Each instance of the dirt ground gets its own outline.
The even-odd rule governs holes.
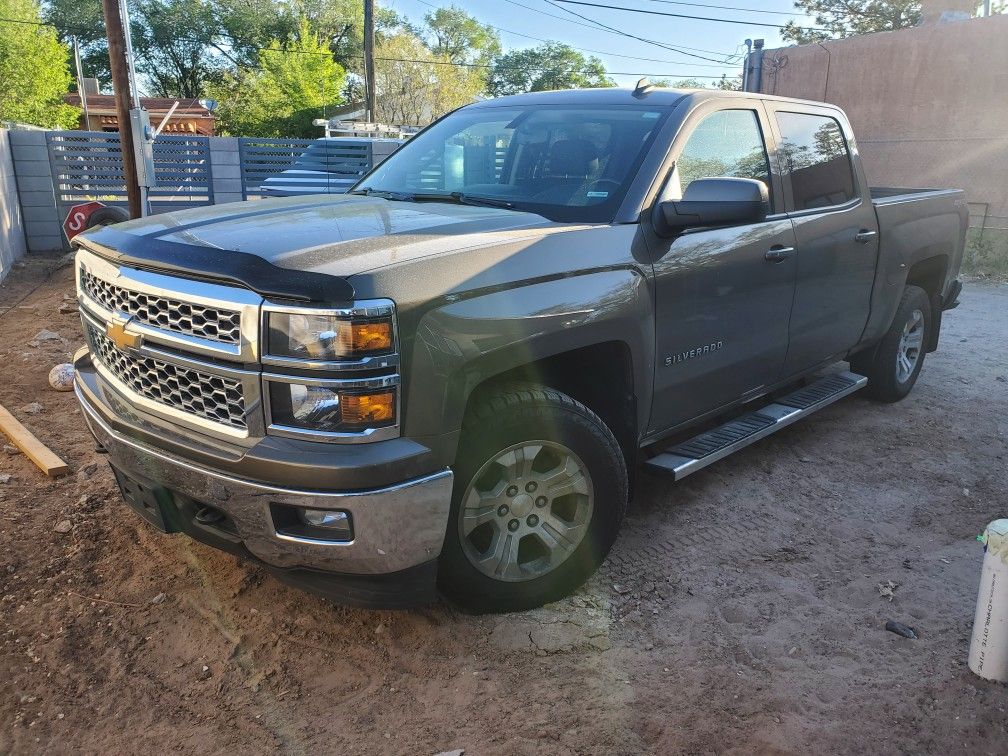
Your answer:
[[[72,475],[49,482],[21,455],[0,454],[0,525],[0,753],[154,751],[429,754],[456,748],[474,754],[771,752],[1004,753],[1008,739],[1008,687],[977,680],[965,667],[982,553],[974,538],[992,518],[1008,515],[1006,440],[1008,433],[1008,285],[970,284],[946,320],[941,350],[929,357],[915,392],[899,405],[877,406],[856,395],[676,485],[645,477],[621,535],[603,569],[573,598],[534,612],[508,616],[466,617],[443,603],[414,613],[348,610],[281,585],[256,568],[179,536],[160,536],[123,507],[103,458],[95,454],[72,395],[50,390],[46,373],[81,343],[80,324],[70,302],[71,272],[35,259],[16,270],[0,290],[0,401],[72,465]],[[889,618],[914,626],[921,638],[908,640],[883,629]],[[64,339],[28,344],[45,327]]]

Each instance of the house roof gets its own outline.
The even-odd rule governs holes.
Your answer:
[[[186,98],[182,99],[155,97],[141,97],[140,102],[141,106],[151,112],[167,112],[175,102],[179,101],[179,105],[172,117],[187,117],[214,118],[213,114],[196,99]],[[115,112],[116,106],[114,95],[88,94],[87,98],[88,110]],[[72,93],[63,97],[68,104],[81,107],[81,99],[77,93]]]

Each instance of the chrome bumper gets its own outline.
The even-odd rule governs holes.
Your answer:
[[[245,548],[264,563],[281,568],[300,567],[345,574],[377,575],[396,572],[430,561],[439,556],[447,528],[453,480],[451,469],[384,488],[358,492],[314,492],[275,487],[227,476],[131,439],[110,428],[77,385],[76,392],[90,430],[107,451],[112,465],[126,474],[156,482],[169,490],[221,509],[232,519]],[[347,542],[318,542],[277,535],[270,512],[270,502],[319,509],[336,509],[351,512],[355,539]]]

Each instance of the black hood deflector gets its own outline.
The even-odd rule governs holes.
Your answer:
[[[316,272],[305,272],[276,266],[255,254],[161,240],[155,235],[138,235],[107,227],[88,231],[85,236],[75,242],[115,264],[221,283],[238,284],[272,300],[290,300],[337,306],[352,303],[354,296],[353,287],[343,278]]]

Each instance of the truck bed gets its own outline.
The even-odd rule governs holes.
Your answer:
[[[948,193],[961,194],[961,190],[954,189],[932,188],[877,187],[869,187],[870,197],[874,204],[888,204],[899,202],[922,199],[931,196]]]
[[[910,275],[917,281],[922,276],[936,276],[935,287],[943,302],[950,295],[952,283],[958,275],[964,251],[964,242],[968,220],[968,212],[964,191],[956,189],[920,189],[871,187],[870,192],[878,223],[879,235],[878,269],[871,299],[871,313],[866,333],[871,338],[880,337],[891,321],[899,300],[898,293]],[[914,267],[926,262],[927,268]]]

